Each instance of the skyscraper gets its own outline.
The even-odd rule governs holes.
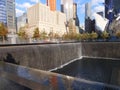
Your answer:
[[[7,25],[7,14],[6,11],[7,13],[6,8],[6,0],[0,0],[0,22],[5,23],[3,24]]]
[[[113,10],[113,14],[117,15],[118,14],[120,13],[120,0],[105,0],[105,17],[109,19],[109,12],[112,8]]]
[[[114,8],[116,14],[120,13],[120,0],[113,0]]]
[[[95,31],[95,20],[91,20],[90,17],[91,19],[91,3],[86,3],[85,6],[85,31],[89,33],[92,33],[90,32]]]
[[[15,0],[0,0],[0,22],[4,23],[8,28],[8,31],[11,32],[16,32],[15,27],[16,29],[15,22]]]
[[[50,6],[50,10],[55,11],[56,9],[56,0],[47,0],[47,6]]]
[[[90,3],[86,3],[85,6],[85,19],[87,19],[91,17],[91,3],[89,2]]]
[[[66,15],[67,21],[70,21],[68,20],[73,19],[73,0],[61,0],[61,12],[64,12]]]
[[[114,17],[114,7],[113,0],[105,0],[105,16],[109,21],[109,25],[111,23]]]
[[[73,3],[73,18],[75,21],[75,25],[78,26],[79,26],[79,21],[77,13],[77,3]]]

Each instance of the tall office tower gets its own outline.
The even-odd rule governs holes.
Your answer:
[[[109,19],[108,18],[108,10],[109,0],[105,0],[105,18]]]
[[[6,6],[6,1],[4,0],[0,0],[0,22],[5,23],[3,24],[7,25],[7,19]]]
[[[77,13],[77,3],[73,3],[73,18],[75,21],[75,25],[78,26],[79,26],[79,19]]]
[[[120,13],[120,0],[105,0],[105,17],[109,19],[110,17],[109,18],[109,13],[111,10],[112,8],[113,10],[113,14],[117,15],[118,14]]]
[[[113,2],[115,13],[116,14],[120,13],[120,0],[113,0]]]
[[[7,6],[6,4],[7,14],[7,26],[9,30],[9,32],[16,32],[16,28],[15,19],[16,16],[15,11],[15,0],[7,0],[7,4],[6,2]]]
[[[105,16],[109,21],[109,23],[111,23],[114,17],[114,7],[115,9],[113,2],[115,0],[105,0]]]
[[[15,18],[15,0],[0,0],[0,22],[2,22],[8,27],[8,31],[11,32],[16,32]]]
[[[70,21],[68,20],[73,19],[73,0],[61,0],[61,11],[65,13],[66,15],[67,21]]]
[[[91,18],[91,3],[86,3],[85,6],[85,31],[89,33],[92,33],[90,32],[95,31],[95,27],[94,29],[95,25],[95,21],[93,19],[93,21],[89,18]]]
[[[57,10],[56,9],[56,0],[47,0],[47,6],[50,6],[50,10],[53,11]]]
[[[85,6],[85,19],[87,19],[91,17],[91,3],[89,2],[90,3],[86,3]]]

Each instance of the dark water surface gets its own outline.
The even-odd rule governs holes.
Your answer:
[[[94,81],[105,83],[115,85],[120,86],[120,61],[118,60],[102,59],[85,58],[81,59],[83,60],[78,60],[62,68],[55,71],[52,71],[60,74],[62,74],[75,77],[84,79]]]

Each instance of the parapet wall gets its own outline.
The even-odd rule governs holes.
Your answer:
[[[120,60],[120,42],[85,42],[83,43],[82,44],[82,56],[85,57],[102,58],[105,58],[116,59]]]
[[[16,46],[10,46],[0,47],[0,60],[3,60],[7,62],[14,63],[20,65],[27,66],[33,68],[35,68],[43,70],[48,70],[53,69],[62,65],[74,59],[81,57],[81,43],[68,43],[64,44],[52,44],[36,45],[32,45]]]
[[[30,68],[17,65],[5,63],[0,62],[0,77],[1,77],[4,77],[1,79],[1,78],[0,79],[1,81],[5,81],[0,83],[1,87],[0,85],[0,90],[119,90],[119,87],[117,86],[110,85],[102,83],[86,80],[72,77],[58,74],[53,73],[40,70]],[[17,82],[15,83],[25,86],[30,88],[28,89],[24,87],[20,86],[19,86],[14,83],[12,83],[15,82]],[[11,89],[8,87],[12,86],[12,88]],[[14,82],[10,82],[9,80],[11,80]],[[7,79],[3,79],[4,78],[6,78]],[[4,86],[7,85],[7,87]]]
[[[114,42],[116,43],[108,42],[84,42],[80,43],[73,43],[55,44],[51,44],[35,45],[31,45],[13,46],[6,46],[0,47],[0,60],[3,60],[7,62],[14,63],[19,65],[26,66],[33,68],[35,68],[43,70],[50,70],[60,66],[69,62],[74,59],[78,59],[82,57],[93,57],[98,58],[96,57],[105,58],[109,58],[120,59],[120,42]]]
[[[33,45],[25,46],[27,45],[21,46],[6,46],[0,47],[0,60],[3,61],[9,62],[14,64],[2,63],[0,63],[0,77],[3,77],[1,78],[0,79],[0,90],[6,90],[3,88],[8,88],[6,89],[14,90],[9,88],[10,86],[14,86],[11,88],[15,88],[15,90],[21,90],[25,88],[15,84],[14,82],[18,83],[19,84],[31,88],[29,89],[38,90],[50,90],[48,89],[56,90],[87,90],[101,90],[105,89],[110,90],[119,90],[120,87],[112,86],[107,84],[80,79],[66,76],[52,73],[48,72],[42,71],[41,70],[49,70],[60,66],[71,61],[71,60],[76,59],[82,57],[93,57],[98,58],[96,57],[105,58],[113,58],[119,60],[120,58],[120,44],[119,42],[115,43],[111,43],[99,42],[98,43],[92,42],[86,42],[82,43],[69,43],[63,44],[37,45]],[[17,65],[13,65],[16,64],[19,64]],[[13,82],[9,81],[12,80]],[[40,70],[39,70],[37,69],[42,69]],[[25,67],[22,66],[27,66]],[[35,69],[32,68],[37,68]]]

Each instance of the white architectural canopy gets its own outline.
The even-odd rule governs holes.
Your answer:
[[[96,29],[103,32],[105,29],[105,28],[109,21],[108,19],[104,18],[98,14],[97,13],[93,13],[91,19],[94,20],[95,20],[95,25]]]

